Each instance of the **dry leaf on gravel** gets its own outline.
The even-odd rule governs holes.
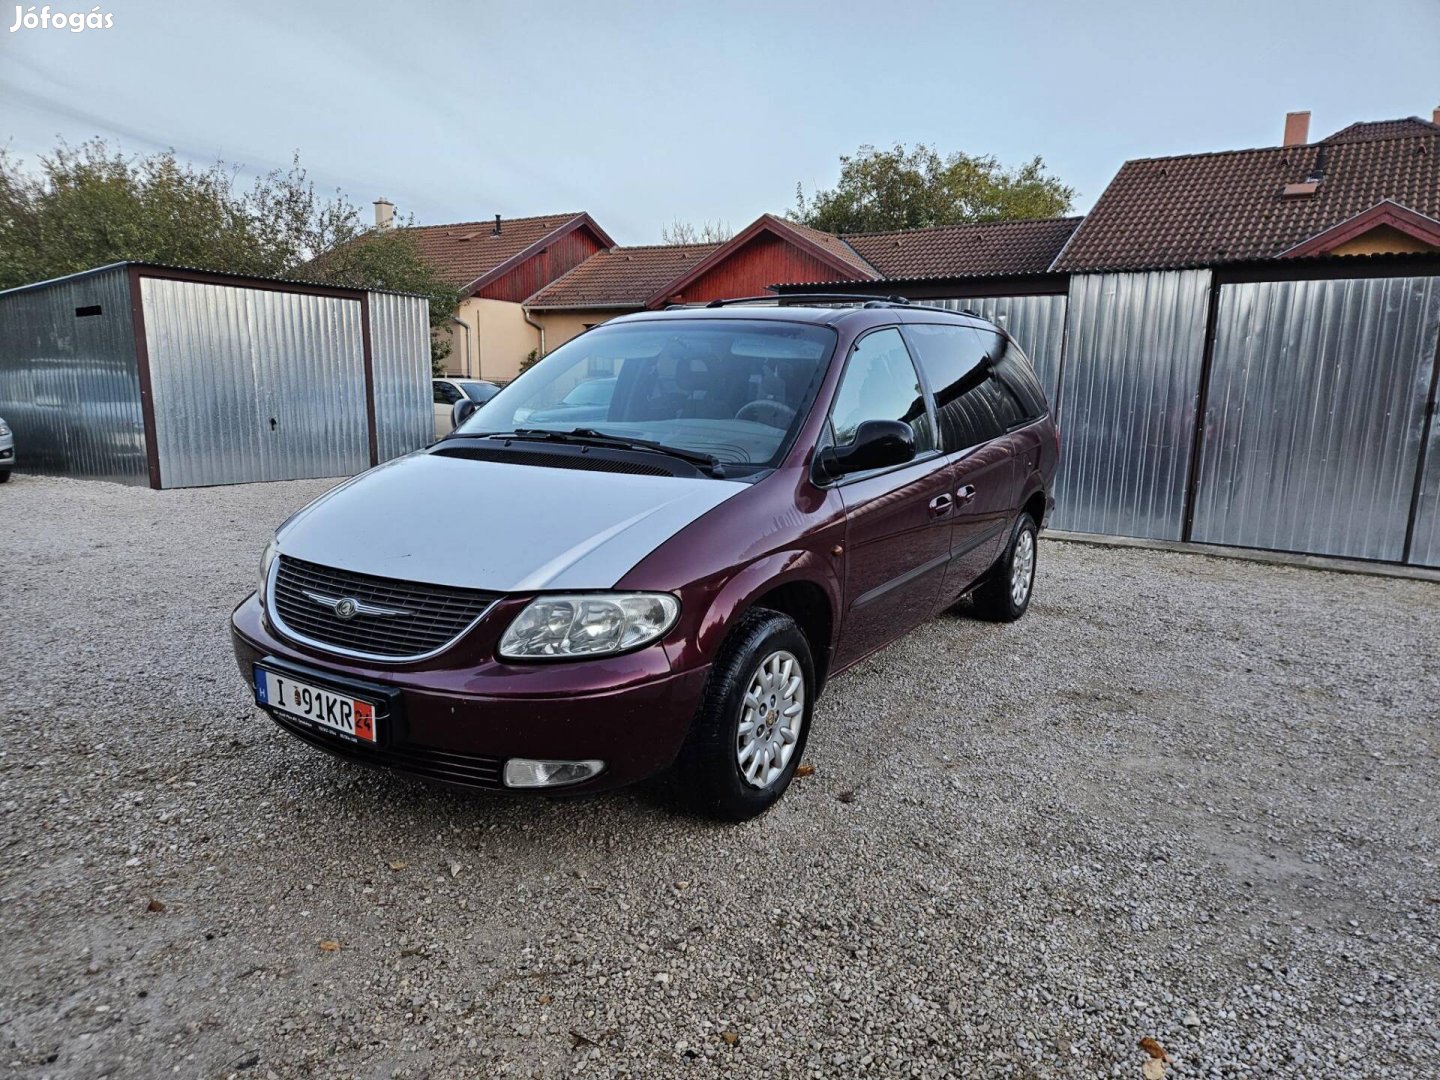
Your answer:
[[[722,1038],[727,1045],[733,1046],[737,1044],[739,1040],[738,1032],[727,1030],[722,1033]]]
[[[151,899],[147,905],[147,911],[154,913],[160,913],[166,910],[165,904],[157,899]]]
[[[1146,1036],[1139,1041],[1139,1046],[1153,1059],[1166,1063],[1171,1063],[1172,1059],[1168,1053],[1158,1041],[1152,1037]]]
[[[342,946],[338,940],[330,939],[325,939],[318,942],[318,947],[321,951],[328,952],[339,952]]]
[[[548,994],[540,994],[537,1002],[541,1005],[548,1005],[552,1003],[553,999],[552,995]]]
[[[1165,1076],[1165,1065],[1163,1061],[1155,1058],[1151,1058],[1146,1060],[1142,1066],[1142,1075],[1145,1080],[1162,1080]]]
[[[407,868],[408,864],[406,861],[402,860],[391,861],[389,865],[391,870],[398,871],[403,870]]]
[[[811,776],[815,771],[815,766],[808,764],[801,764],[795,769],[794,776],[797,778]]]

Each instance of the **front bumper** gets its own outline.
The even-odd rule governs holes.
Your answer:
[[[0,471],[9,471],[15,463],[14,434],[0,436]]]
[[[282,728],[313,745],[351,760],[468,788],[500,788],[504,762],[511,758],[605,761],[605,769],[595,778],[561,788],[527,790],[578,792],[617,788],[658,773],[672,762],[680,750],[701,697],[708,666],[674,673],[659,644],[624,656],[554,664],[508,664],[458,646],[424,666],[401,669],[342,659],[299,647],[276,635],[265,622],[254,594],[237,608],[232,617],[233,648],[244,680],[250,685],[254,664],[268,657],[307,669],[315,680],[366,684],[398,691],[397,708],[378,746],[361,745],[308,729],[271,708],[264,709]]]

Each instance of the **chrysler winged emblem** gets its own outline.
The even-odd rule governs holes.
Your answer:
[[[316,604],[330,609],[337,618],[346,621],[360,615],[375,617],[394,617],[407,616],[412,613],[407,610],[368,603],[349,597],[337,597],[303,589],[304,596]]]

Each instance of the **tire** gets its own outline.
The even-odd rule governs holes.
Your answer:
[[[0,484],[2,484],[9,481],[10,477],[10,470],[0,471]]]
[[[1012,534],[1003,554],[984,582],[973,592],[971,613],[984,620],[996,622],[1012,622],[1018,620],[1028,609],[1033,593],[1037,551],[1038,529],[1030,513],[1021,513],[1012,530]],[[1023,588],[1020,579],[1023,575]]]
[[[807,639],[790,616],[759,607],[748,612],[729,633],[712,668],[689,735],[673,769],[676,793],[697,814],[724,821],[741,822],[763,814],[784,794],[803,755],[813,711],[816,687],[814,664]],[[741,730],[743,721],[753,722],[755,709],[746,705],[748,693],[759,684],[763,718],[759,737]],[[799,676],[798,701],[791,698],[790,709],[799,706],[798,731],[786,720],[786,695],[797,693],[792,680]],[[767,765],[763,754],[773,751],[779,756]],[[742,771],[741,756],[745,750],[751,751]],[[766,695],[764,683],[772,683],[772,693]]]

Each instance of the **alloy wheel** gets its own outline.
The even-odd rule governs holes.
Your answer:
[[[777,650],[764,657],[753,675],[743,700],[736,741],[736,757],[741,775],[749,786],[763,789],[775,782],[785,771],[798,743],[805,710],[805,680],[799,660],[789,651]]]
[[[1017,538],[1012,561],[1010,589],[1011,601],[1017,609],[1023,606],[1029,594],[1032,584],[1035,565],[1035,537],[1032,531],[1027,528],[1022,530]]]

